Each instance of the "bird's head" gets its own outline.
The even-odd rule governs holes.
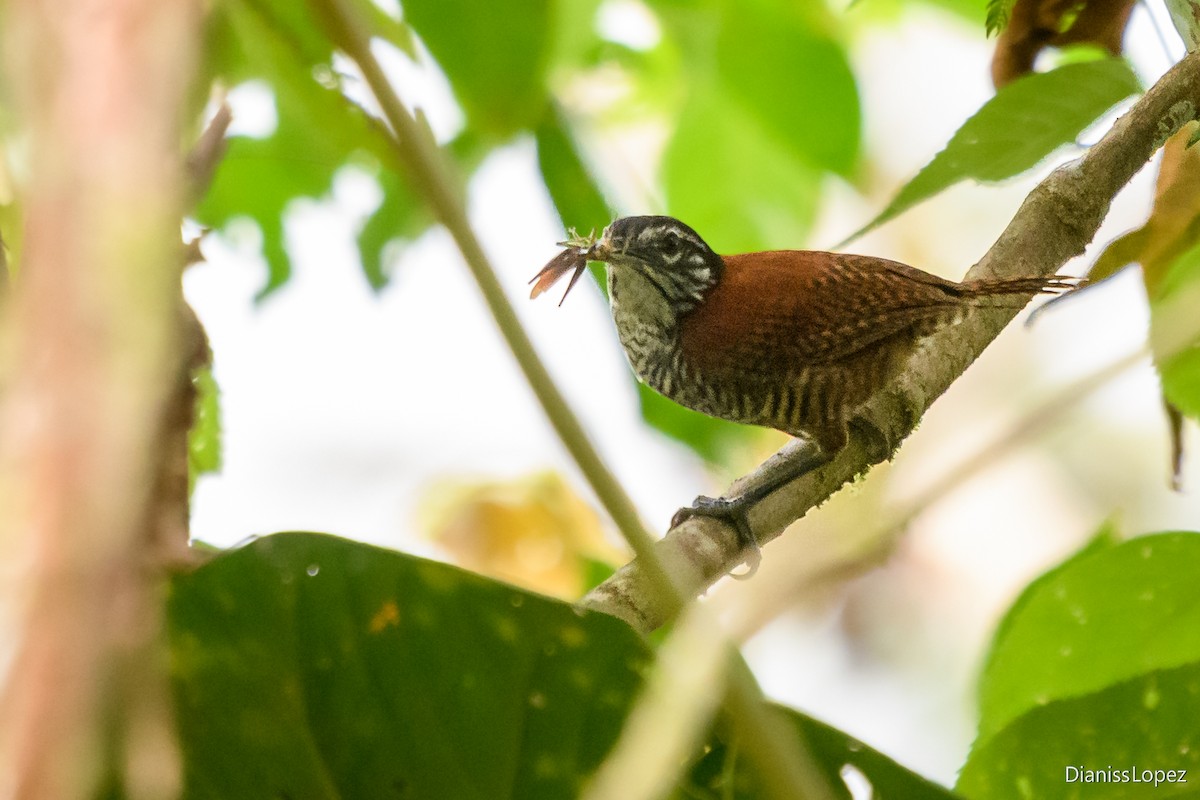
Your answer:
[[[610,282],[620,284],[622,292],[627,288],[654,292],[675,309],[676,314],[683,313],[702,302],[707,292],[720,278],[724,262],[691,227],[669,216],[633,216],[620,218],[610,224],[588,254],[589,259],[606,262],[610,272]]]
[[[566,293],[571,290],[588,261],[605,262],[608,267],[610,297],[626,311],[642,317],[652,317],[662,324],[670,324],[702,302],[708,292],[721,278],[725,263],[692,228],[676,219],[666,216],[633,216],[618,218],[606,227],[600,237],[574,235],[561,245],[568,247],[534,277],[531,296],[536,297],[569,272],[574,272]]]

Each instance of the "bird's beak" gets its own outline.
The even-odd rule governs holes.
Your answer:
[[[588,249],[587,256],[588,260],[608,263],[613,253],[613,249],[607,237],[603,237],[594,244]]]

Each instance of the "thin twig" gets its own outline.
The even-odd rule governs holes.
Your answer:
[[[1072,258],[1082,253],[1107,213],[1111,200],[1176,130],[1195,116],[1200,104],[1200,54],[1190,54],[1168,72],[1081,158],[1053,171],[1028,197],[998,240],[966,277],[972,279],[1054,274]],[[1014,317],[1018,310],[989,310],[933,337],[912,357],[905,372],[864,410],[863,417],[896,446],[911,432],[923,414]],[[861,431],[853,430],[850,443],[831,463],[794,481],[758,502],[749,512],[751,525],[763,545],[837,490],[891,455],[872,453]],[[739,536],[732,527],[710,517],[693,517],[670,531],[655,547],[667,568],[685,567],[675,578],[697,596],[741,562]],[[584,598],[584,604],[652,630],[670,617],[657,603],[638,559],[625,566]],[[810,458],[809,443],[794,440],[752,473],[736,481],[726,495],[734,495],[760,482],[791,459]]]

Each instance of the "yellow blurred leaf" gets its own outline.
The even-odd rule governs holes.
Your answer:
[[[1089,272],[1089,280],[1094,284],[1107,279],[1132,263],[1140,263],[1148,299],[1152,302],[1152,318],[1157,317],[1153,304],[1162,298],[1165,289],[1164,280],[1177,261],[1200,241],[1200,147],[1189,146],[1200,127],[1200,123],[1191,120],[1165,144],[1151,216],[1142,227],[1129,232],[1109,243]],[[1183,454],[1182,415],[1165,390],[1162,398],[1167,415],[1172,453],[1172,486],[1178,490]],[[1156,361],[1162,371],[1161,354],[1156,346]]]
[[[553,596],[574,600],[590,587],[599,566],[608,570],[626,560],[623,553],[606,540],[599,516],[557,473],[543,472],[510,481],[469,482],[451,479],[434,486],[424,500],[420,514],[422,529],[462,566]]]
[[[1200,126],[1195,120],[1187,124],[1165,144],[1152,212],[1145,225],[1118,238],[1109,244],[1096,262],[1089,274],[1092,284],[1104,280],[1132,263],[1141,264],[1148,295],[1152,300],[1156,297],[1166,272],[1178,257],[1200,241],[1200,155],[1200,148],[1187,146],[1189,140]]]

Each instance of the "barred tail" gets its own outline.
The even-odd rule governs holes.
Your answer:
[[[1027,277],[975,280],[964,281],[960,285],[963,298],[975,301],[980,305],[987,305],[986,301],[1007,296],[1025,296],[1028,301],[1031,295],[1042,294],[1060,295],[1077,289],[1085,283],[1084,279],[1070,276],[1053,275],[1044,277]]]

